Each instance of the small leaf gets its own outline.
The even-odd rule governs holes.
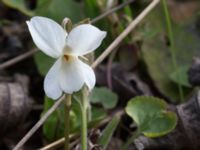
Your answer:
[[[118,99],[117,95],[107,88],[103,87],[99,87],[101,88],[94,88],[90,97],[91,102],[94,103],[100,103],[102,104],[104,108],[109,109],[114,108],[116,106]]]
[[[174,82],[183,86],[187,87],[191,87],[191,86],[188,80],[188,74],[189,66],[185,66],[178,68],[178,70],[174,72],[170,75],[170,79]]]
[[[119,124],[120,118],[117,116],[115,116],[108,125],[107,125],[102,134],[99,138],[98,140],[98,144],[102,145],[104,150],[106,150],[109,143],[113,135],[115,130],[116,130],[117,125]]]
[[[135,122],[138,126],[139,129],[145,136],[150,137],[159,137],[167,134],[172,131],[175,127],[177,122],[177,118],[175,113],[167,111],[167,104],[161,99],[155,97],[139,96],[134,98],[129,101],[126,107],[126,112]]]
[[[29,16],[34,16],[34,12],[33,12],[27,8],[25,4],[25,0],[2,0],[3,3],[12,8],[16,9]]]

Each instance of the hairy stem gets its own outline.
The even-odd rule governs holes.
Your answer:
[[[65,140],[65,150],[70,150],[69,145],[70,141],[69,143],[70,139],[69,140],[70,129],[70,116],[71,102],[71,95],[66,94],[66,98],[64,102],[66,103],[64,104],[65,110],[65,114],[64,112],[65,116],[63,117],[65,117],[64,121],[65,119],[65,134],[64,132]]]
[[[81,112],[82,110],[81,117],[82,120],[80,121],[82,122],[81,127],[81,149],[83,150],[87,150],[87,117],[88,101],[88,92],[86,87],[84,86],[82,90],[82,101]]]

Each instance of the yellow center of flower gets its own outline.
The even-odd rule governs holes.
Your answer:
[[[68,61],[69,61],[70,57],[69,55],[64,55],[65,60]]]

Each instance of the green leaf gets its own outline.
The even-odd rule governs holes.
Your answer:
[[[167,104],[161,99],[155,97],[139,96],[134,98],[129,101],[126,107],[126,112],[135,122],[138,126],[139,129],[145,136],[154,138],[155,137],[159,137],[167,134],[173,130],[176,126],[177,122],[177,117],[175,113],[167,111]]]
[[[110,142],[115,130],[116,130],[117,127],[119,123],[120,119],[118,116],[115,116],[108,125],[107,125],[102,134],[99,138],[98,140],[98,144],[103,146],[103,149],[106,150],[109,143]]]
[[[34,12],[30,10],[26,7],[25,2],[27,0],[2,0],[3,3],[12,8],[16,9],[29,16],[33,16],[34,14]]]
[[[188,87],[190,88],[191,86],[188,80],[188,74],[189,66],[182,66],[184,67],[179,67],[178,70],[177,70],[170,75],[170,79],[174,82],[183,86]]]
[[[100,103],[102,104],[104,108],[109,109],[114,108],[116,105],[118,100],[118,96],[110,90],[108,88],[104,87],[99,87],[101,88],[94,88],[90,97],[90,101],[93,103]]]
[[[40,73],[40,74],[45,76],[46,75],[48,71],[51,67],[53,64],[55,60],[55,59],[52,58],[44,54],[44,53],[40,51],[38,52],[35,54],[34,53],[34,58],[37,65],[38,69]]]

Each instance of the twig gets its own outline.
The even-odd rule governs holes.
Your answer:
[[[153,3],[152,1],[150,5],[149,3],[149,5],[136,19],[132,21],[128,27],[115,39],[108,47],[96,60],[92,65],[93,69],[94,68],[106,58],[104,57],[107,57],[110,53],[111,52],[116,48],[129,33],[134,29],[147,14],[161,1],[159,0],[153,0]]]
[[[62,102],[65,97],[64,95],[62,98],[61,98],[57,101],[55,103],[41,118],[34,126],[30,131],[29,129],[29,131],[21,140],[14,148],[13,150],[19,150],[31,136],[35,133],[46,120],[56,109]]]
[[[16,57],[3,63],[4,64],[0,64],[0,70],[7,68],[10,66],[11,66],[27,58],[31,56],[36,52],[39,50],[37,49],[33,49]]]
[[[154,0],[137,18],[119,35],[103,53],[104,54],[100,55],[92,65],[93,68],[97,67],[108,55],[112,50],[116,48],[116,47],[130,32],[150,11],[158,4],[160,0]],[[47,112],[36,124],[22,139],[15,147],[13,150],[17,150],[21,147],[23,146],[23,145],[34,133],[46,120],[56,109],[61,103],[63,100],[63,98],[62,98],[58,100]]]
[[[7,68],[27,58],[31,56],[37,52],[38,50],[39,49],[34,49],[32,50],[27,52],[21,55],[17,56],[16,57],[5,62],[1,64],[0,65],[0,70],[6,69]],[[136,0],[130,0],[128,1],[127,1],[109,10],[102,14],[91,20],[91,24],[93,24],[97,22],[102,19],[118,10],[122,9],[123,8],[129,4],[135,1]]]
[[[70,132],[70,118],[71,102],[71,94],[65,94],[65,103],[64,107],[65,107],[64,117],[65,131],[64,129],[65,141],[65,150],[70,150],[70,136],[69,138]]]

